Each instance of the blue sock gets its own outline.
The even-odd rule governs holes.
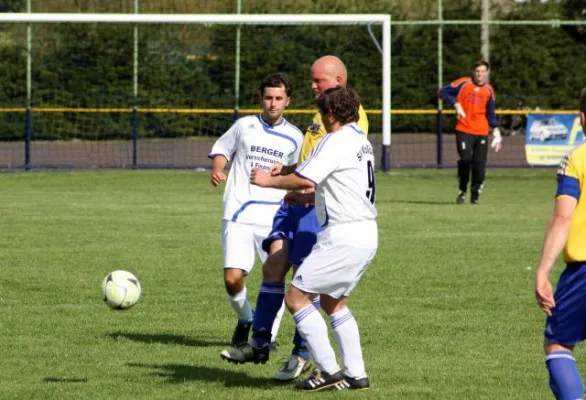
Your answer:
[[[549,379],[550,386],[557,400],[574,400],[583,398],[584,386],[574,358],[571,352],[567,351],[556,351],[547,354],[545,358],[547,368],[549,372],[550,380]]]
[[[311,356],[309,350],[305,341],[301,336],[298,330],[296,328],[295,333],[293,340],[294,347],[291,355],[296,355],[308,361]],[[320,309],[320,304],[319,297],[316,297],[313,303],[316,309]]]
[[[252,329],[253,329],[252,339],[257,347],[262,347],[270,342],[272,325],[283,302],[285,294],[285,285],[281,282],[263,282],[261,286],[259,295],[257,300]]]

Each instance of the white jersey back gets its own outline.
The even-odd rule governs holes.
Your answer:
[[[224,214],[223,219],[236,222],[266,226],[271,226],[273,217],[281,203],[286,191],[270,188],[263,188],[249,184],[251,168],[261,168],[267,170],[275,163],[286,165],[294,164],[298,158],[303,138],[301,131],[284,119],[276,125],[269,125],[261,115],[243,117],[236,121],[229,130],[216,141],[209,156],[211,158],[217,155],[222,155],[232,162],[224,194]]]
[[[324,226],[375,219],[377,214],[374,204],[375,200],[375,189],[374,156],[372,146],[364,134],[355,123],[344,126],[334,133],[326,134],[315,147],[307,160],[297,168],[296,172],[301,176],[316,183],[315,206],[319,222]]]

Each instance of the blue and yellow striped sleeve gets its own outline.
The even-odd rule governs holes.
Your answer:
[[[575,152],[568,152],[563,158],[558,169],[557,176],[558,181],[556,197],[565,195],[573,197],[578,200],[579,200],[581,192],[580,187],[580,176],[583,176],[578,169],[574,159],[575,157]]]

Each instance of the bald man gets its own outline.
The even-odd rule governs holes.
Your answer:
[[[252,339],[230,351],[225,350],[221,352],[221,357],[229,362],[240,363],[253,362],[263,364],[268,361],[271,341],[277,334],[279,323],[277,316],[282,315],[285,292],[285,278],[291,267],[297,268],[309,254],[317,239],[317,234],[323,229],[318,221],[313,204],[301,205],[291,205],[283,204],[274,217],[271,234],[263,241],[263,248],[269,255],[263,266],[263,280],[257,300],[252,329]],[[326,89],[347,86],[347,71],[345,65],[338,57],[327,55],[316,60],[310,68],[311,87],[316,100]],[[292,381],[311,367],[309,360],[310,353],[306,343],[296,330],[293,342],[294,346],[292,354],[273,378],[279,381]],[[306,131],[298,163],[302,163],[307,159],[322,137],[327,133],[318,111]],[[293,173],[297,165],[287,167],[277,164],[271,170],[272,175],[287,175]],[[358,126],[364,133],[368,133],[368,121],[364,109],[360,105]],[[319,308],[319,298],[315,297],[315,304]]]

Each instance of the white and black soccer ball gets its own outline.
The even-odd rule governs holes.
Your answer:
[[[103,280],[100,290],[102,299],[110,308],[117,309],[127,309],[135,305],[141,297],[141,285],[135,275],[127,271],[121,270],[110,272]]]

